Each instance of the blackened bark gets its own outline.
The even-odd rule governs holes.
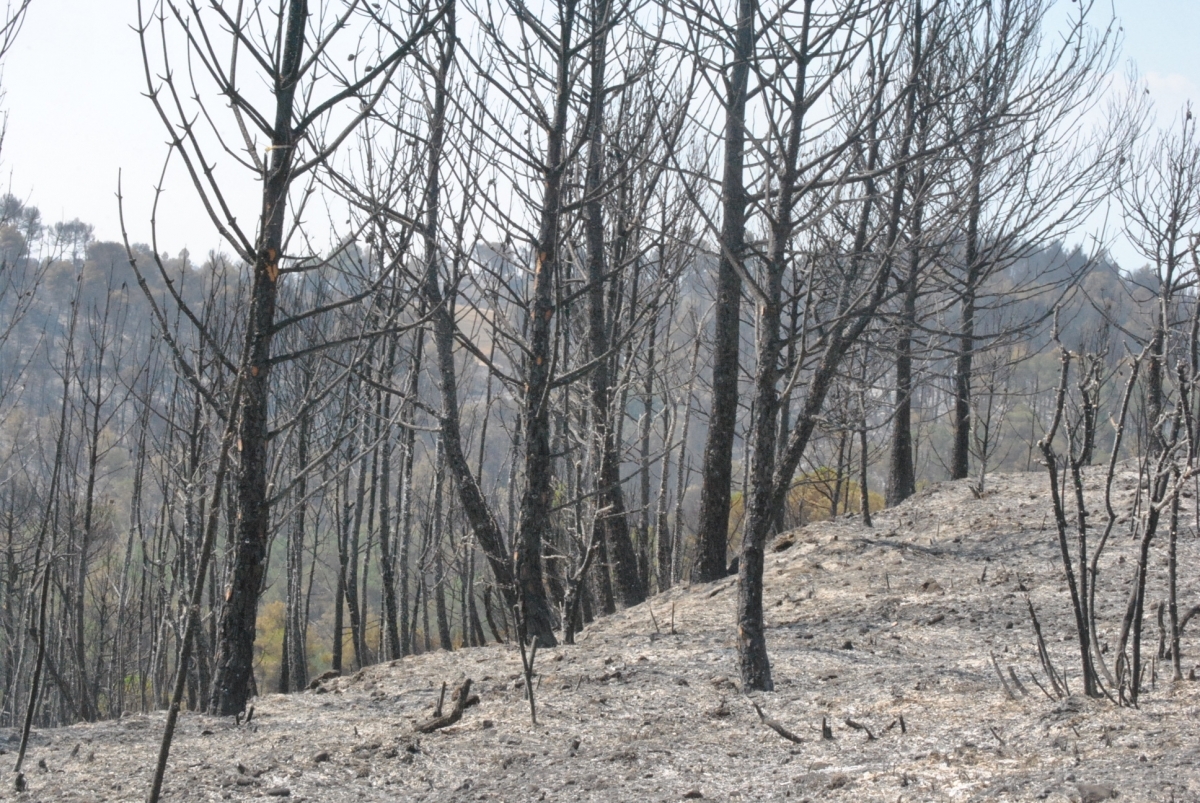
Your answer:
[[[1146,417],[1148,456],[1155,459],[1165,451],[1165,439],[1163,433],[1164,390],[1163,385],[1164,366],[1166,361],[1165,349],[1166,337],[1165,317],[1160,309],[1148,351],[1146,394]]]
[[[859,480],[860,502],[860,508],[863,526],[873,527],[870,506],[870,498],[868,482],[869,478],[869,461],[868,422],[865,398],[866,393],[865,389],[859,391],[860,421],[860,427],[858,431],[860,452],[859,456],[860,464]],[[864,387],[867,381],[866,372],[866,359],[864,354],[863,377]]]
[[[310,416],[304,412],[298,424],[296,462],[300,473],[293,496],[295,503],[294,519],[287,538],[285,638],[283,668],[287,673],[280,683],[280,691],[285,692],[304,690],[307,686],[308,680],[306,638],[307,620],[305,613],[303,581],[303,559],[307,504],[308,443],[310,435]],[[305,381],[305,392],[310,383]]]
[[[1080,466],[1074,454],[1068,454],[1076,498],[1078,518],[1078,544],[1080,567],[1078,583],[1069,549],[1064,501],[1061,497],[1058,470],[1058,458],[1053,449],[1053,442],[1063,417],[1071,356],[1069,351],[1063,348],[1061,356],[1060,382],[1056,396],[1054,418],[1045,435],[1038,444],[1044,458],[1049,477],[1049,482],[1062,563],[1071,598],[1076,624],[1085,694],[1094,697],[1099,695],[1089,642],[1090,632],[1086,607],[1088,597],[1087,580],[1086,520]]]
[[[811,0],[806,0],[804,25],[800,36],[796,88],[791,104],[786,156],[778,184],[776,209],[773,213],[768,257],[764,260],[765,284],[760,308],[753,420],[750,436],[752,448],[746,522],[739,564],[737,622],[740,672],[745,689],[772,690],[773,683],[766,649],[762,599],[762,575],[765,544],[772,525],[786,501],[794,473],[814,431],[828,394],[845,354],[869,326],[886,295],[891,279],[889,255],[898,235],[895,198],[883,260],[869,280],[870,294],[854,309],[839,309],[843,324],[833,328],[810,379],[803,404],[785,448],[777,452],[778,396],[776,386],[779,376],[782,279],[793,225],[793,213],[798,191],[797,164],[805,109],[811,102],[805,85]],[[865,278],[867,233],[871,209],[878,199],[874,179],[867,178],[850,264],[841,295],[844,306],[850,297],[849,289]],[[882,113],[877,105],[865,136],[869,144],[865,167],[869,176],[877,167],[879,152],[878,124]],[[906,155],[912,130],[910,124],[902,141],[902,153]],[[896,179],[902,186],[903,173]]]
[[[895,409],[892,432],[887,493],[887,504],[891,507],[914,495],[916,483],[912,437],[913,351],[913,337],[916,326],[917,274],[919,267],[918,246],[914,243],[910,248],[909,268],[904,281],[900,331],[896,344],[895,391]]]
[[[687,457],[688,437],[693,406],[692,401],[697,378],[700,347],[700,339],[697,335],[693,348],[693,352],[685,401],[685,410],[681,438],[680,456],[677,466],[674,517],[672,532],[673,550],[673,561],[672,574],[673,582],[681,581],[683,541],[682,532],[684,499],[686,488],[686,480],[690,467]]]
[[[270,360],[287,194],[291,181],[296,132],[292,129],[294,100],[305,43],[307,16],[307,0],[289,1],[280,72],[273,90],[276,102],[269,167],[265,177],[259,238],[255,260],[246,337],[251,339],[249,370],[245,378],[242,418],[238,436],[241,450],[237,492],[238,516],[232,573],[219,628],[218,653],[210,713],[229,716],[244,710],[251,691],[257,603],[263,584],[270,517],[267,490],[269,424]]]
[[[445,534],[450,525],[452,511],[444,510],[445,463],[444,448],[439,447],[435,466],[434,517],[434,531],[432,540],[434,575],[433,595],[440,648],[449,651],[453,649],[446,598],[446,578],[444,562],[444,546]]]
[[[411,426],[414,407],[410,401],[415,399],[418,392],[424,346],[425,329],[419,328],[415,334],[411,362],[409,368],[409,381],[404,409],[406,425],[402,433],[403,451],[402,474],[398,496],[402,500],[399,524],[400,545],[399,550],[400,591],[399,595],[401,656],[409,654],[412,650],[414,624],[410,618],[407,604],[410,588],[410,563],[412,516],[413,472],[416,430]]]
[[[344,600],[346,576],[346,545],[345,541],[349,527],[348,507],[343,504],[343,510],[338,510],[335,504],[335,515],[337,519],[337,533],[338,562],[334,602],[334,633],[331,648],[331,669],[340,673],[343,669],[343,646],[345,622],[344,617],[345,604]],[[339,502],[341,502],[341,496],[348,493],[348,481],[339,478]]]
[[[965,479],[969,473],[969,453],[971,429],[971,391],[974,353],[976,342],[975,320],[977,297],[983,269],[979,228],[982,212],[982,189],[985,134],[980,132],[976,139],[971,160],[971,178],[966,239],[965,270],[960,300],[960,316],[959,347],[955,362],[954,387],[954,436],[950,474],[950,479]]]
[[[917,325],[917,309],[922,261],[925,173],[923,164],[918,162],[910,210],[907,270],[900,282],[903,295],[896,350],[895,412],[893,422],[886,502],[890,507],[914,495],[916,483],[912,428],[913,373],[913,338]],[[919,124],[922,140],[927,129],[928,111],[915,108],[919,88],[919,77],[924,68],[922,51],[924,18],[921,3],[916,3],[913,32],[913,64],[905,101],[906,135],[902,143],[904,156],[910,151],[912,138],[917,134]],[[902,164],[898,170],[889,224],[897,235],[906,185],[907,167]]]
[[[593,0],[593,25],[591,52],[591,79],[588,127],[589,145],[586,173],[586,216],[589,344],[592,358],[598,362],[590,377],[590,387],[594,436],[600,455],[598,507],[605,512],[596,516],[593,527],[598,529],[599,541],[607,546],[601,564],[606,570],[607,558],[611,554],[617,589],[625,606],[637,605],[646,598],[646,589],[638,572],[620,478],[620,459],[612,422],[610,360],[606,358],[609,348],[605,291],[605,241],[602,199],[604,190],[604,153],[603,130],[605,106],[605,74],[609,3],[605,0]],[[563,627],[570,634],[570,624]]]
[[[439,274],[438,232],[440,215],[440,172],[445,133],[448,73],[453,62],[455,43],[455,8],[452,0],[444,16],[446,26],[436,80],[424,201],[425,217],[425,275],[422,291],[429,312],[436,359],[436,370],[441,398],[440,439],[445,454],[446,466],[455,482],[463,510],[486,557],[506,607],[511,608],[517,604],[516,585],[501,530],[470,467],[462,444],[454,353],[455,323],[441,289]]]
[[[733,58],[726,101],[725,144],[722,186],[722,224],[713,335],[712,396],[707,440],[704,454],[695,579],[701,583],[725,576],[732,478],[732,454],[736,428],[739,368],[740,310],[742,284],[738,269],[744,257],[747,198],[744,183],[745,120],[749,73],[753,49],[756,0],[739,0]]]
[[[567,113],[571,97],[571,71],[569,59],[571,37],[576,21],[576,0],[566,0],[560,8],[556,93],[553,116],[546,132],[546,153],[543,168],[544,188],[535,245],[535,259],[523,413],[525,442],[524,467],[526,486],[521,500],[514,558],[521,597],[519,626],[527,639],[536,638],[541,646],[555,646],[557,641],[543,582],[542,544],[549,534],[552,501],[552,457],[550,445],[550,401],[552,362],[552,324],[556,309],[555,298],[556,275],[559,269],[559,245],[562,193],[566,164]]]
[[[797,46],[800,54],[781,174],[779,178],[779,195],[772,219],[768,252],[763,267],[765,297],[760,300],[752,422],[748,439],[751,450],[748,487],[745,494],[747,517],[738,566],[737,628],[739,668],[745,690],[771,691],[774,687],[766,649],[763,613],[763,568],[765,543],[770,527],[776,516],[771,506],[771,485],[776,464],[779,415],[778,383],[783,345],[781,336],[783,280],[792,233],[799,155],[807,97],[805,84],[811,0],[806,0],[803,25]],[[747,7],[742,13],[752,14],[754,9]]]
[[[380,391],[382,398],[382,413],[380,419],[383,430],[380,446],[380,474],[379,531],[384,649],[382,653],[388,661],[402,657],[399,631],[393,539],[390,497],[392,452],[391,419],[391,394]],[[388,352],[381,381],[385,382],[390,379],[396,360],[396,342],[394,337],[388,347]]]
[[[954,435],[950,479],[965,479],[969,473],[969,451],[971,427],[971,390],[973,359],[975,340],[975,313],[976,295],[973,287],[965,291],[961,300],[961,322],[959,349],[955,359],[954,394]]]
[[[365,632],[366,623],[365,615],[360,606],[358,565],[360,558],[360,540],[363,515],[366,504],[366,470],[360,457],[353,508],[353,523],[348,536],[347,547],[347,580],[344,588],[350,621],[352,639],[355,649],[355,658],[356,664],[360,669],[369,663]],[[369,441],[367,433],[367,418],[359,422],[361,446],[365,448]]]
[[[842,429],[839,434],[838,448],[833,491],[830,506],[830,519],[836,519],[839,514],[839,508],[843,500],[843,482],[846,476],[846,464],[847,430]]]
[[[641,401],[642,415],[639,424],[640,456],[640,515],[637,551],[640,581],[645,589],[650,585],[652,557],[651,540],[651,435],[653,419],[653,390],[658,313],[657,309],[650,317],[646,358],[646,370]]]
[[[655,554],[655,576],[658,594],[667,590],[672,586],[673,544],[668,524],[668,503],[671,463],[675,429],[678,419],[678,414],[672,415],[671,407],[664,398],[663,412],[663,454],[661,466],[654,527],[656,549]]]

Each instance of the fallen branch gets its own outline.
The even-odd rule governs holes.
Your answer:
[[[759,705],[756,703],[752,703],[761,721],[783,738],[798,744],[804,743],[802,739],[777,721],[766,716]]]
[[[416,732],[428,734],[440,729],[456,724],[462,718],[464,710],[470,703],[470,689],[472,681],[468,677],[458,688],[454,694],[454,706],[450,713],[443,716],[436,716],[416,726]]]
[[[856,730],[860,730],[865,732],[869,741],[874,741],[876,737],[872,733],[866,725],[855,721],[849,717],[846,717],[844,721],[846,725]]]

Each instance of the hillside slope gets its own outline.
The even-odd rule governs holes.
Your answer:
[[[1077,653],[1043,474],[995,475],[981,500],[963,483],[944,483],[879,516],[874,530],[849,520],[813,525],[782,538],[767,560],[768,643],[778,690],[748,697],[739,693],[733,632],[734,579],[677,589],[589,626],[576,645],[539,653],[536,728],[523,697],[520,653],[509,645],[413,657],[327,682],[320,692],[258,698],[250,726],[196,714],[182,716],[167,783],[169,800],[243,800],[275,795],[311,801],[475,800],[540,801],[806,800],[841,801],[1102,800],[1113,790],[1124,800],[1200,800],[1200,683],[1171,684],[1164,668],[1138,711],[1076,696],[1052,700],[1033,684],[1031,672],[1045,685],[1021,584],[1028,589],[1054,659],[1078,691]],[[23,801],[142,801],[161,730],[162,715],[41,732],[27,762],[30,790],[14,798]],[[414,739],[413,724],[428,717],[444,680],[452,686],[468,676],[481,699],[456,726]],[[1113,640],[1133,546],[1128,534],[1117,534],[1105,562],[1101,638]],[[1200,603],[1197,532],[1190,527],[1181,541],[1182,603]],[[1011,665],[1027,694],[1007,695],[992,665],[992,654],[1006,672]],[[760,721],[753,702],[803,741],[785,741]],[[1194,631],[1184,636],[1185,674],[1200,658]],[[1151,599],[1164,597],[1157,553]],[[1121,501],[1129,499],[1136,476],[1121,477]],[[822,718],[832,725],[833,740],[821,739]],[[1152,652],[1158,636],[1151,616],[1147,634]]]

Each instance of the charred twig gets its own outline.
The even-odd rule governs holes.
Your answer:
[[[1022,696],[1028,696],[1029,692],[1019,679],[1013,668],[1011,666],[1007,668],[1009,676],[1015,686]]]
[[[845,724],[853,729],[863,731],[866,735],[869,741],[874,741],[876,738],[866,725],[855,721],[849,717],[844,718]]]
[[[1053,695],[1049,693],[1046,689],[1037,679],[1035,675],[1031,671],[1031,678],[1032,682],[1034,682],[1047,698],[1053,701],[1058,699]]]
[[[1198,614],[1200,614],[1200,605],[1196,605],[1190,609],[1181,617],[1180,617],[1178,630],[1181,636],[1185,627],[1192,618]]]
[[[1164,617],[1166,609],[1166,602],[1160,601],[1157,606],[1156,615],[1159,637],[1156,656],[1157,660],[1164,660],[1167,656],[1167,637],[1166,626],[1164,622]]]
[[[443,716],[443,707],[445,695],[447,687],[447,683],[443,681],[438,701],[432,716],[436,718]]]
[[[533,685],[534,667],[534,662],[539,643],[537,636],[534,635],[530,649],[526,650],[524,638],[518,639],[523,666],[523,672],[525,680],[526,695],[530,705],[531,720],[532,724],[537,725],[536,714],[535,694]]]
[[[752,703],[761,721],[783,738],[794,743],[801,744],[803,740],[780,723],[772,718],[767,717],[757,703]]]
[[[1060,681],[1045,643],[1040,624],[1030,598],[1026,593],[1025,598],[1030,615],[1036,638],[1039,656],[1042,665],[1048,676],[1055,695],[1054,699],[1060,699],[1068,694],[1065,685],[1065,681]]]

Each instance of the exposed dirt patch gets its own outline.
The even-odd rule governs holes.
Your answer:
[[[1030,591],[1054,659],[1078,691],[1077,652],[1043,473],[995,476],[980,500],[962,483],[940,484],[881,516],[871,531],[850,520],[814,525],[791,534],[767,558],[768,644],[778,691],[745,697],[738,687],[733,627],[734,581],[680,588],[590,626],[575,646],[543,651],[537,658],[539,727],[531,726],[516,647],[500,646],[415,657],[326,682],[317,692],[259,697],[250,726],[196,714],[182,716],[167,784],[168,800],[279,798],[313,801],[472,800],[622,801],[731,800],[893,801],[1052,800],[1200,800],[1200,682],[1171,683],[1165,666],[1137,710],[1082,698],[1048,699],[1029,678],[1040,671],[1020,583]],[[162,715],[41,732],[27,760],[29,791],[13,797],[10,778],[1,792],[21,801],[143,800],[161,731]],[[1111,640],[1125,599],[1133,542],[1125,531],[1114,536],[1102,573],[1102,640]],[[413,737],[413,725],[428,718],[444,680],[453,685],[469,676],[481,700],[457,725],[426,736]],[[1199,603],[1197,530],[1189,525],[1181,541],[1181,604]],[[1009,700],[991,663],[993,653],[1005,673],[1011,665],[1028,694]],[[1155,553],[1151,600],[1165,598],[1165,557]],[[1184,639],[1185,674],[1200,657],[1195,631]],[[752,703],[803,742],[787,741],[761,721]],[[1129,500],[1137,477],[1122,475],[1120,501]],[[1151,654],[1159,637],[1151,615],[1147,633]],[[823,718],[835,738],[820,738]]]

